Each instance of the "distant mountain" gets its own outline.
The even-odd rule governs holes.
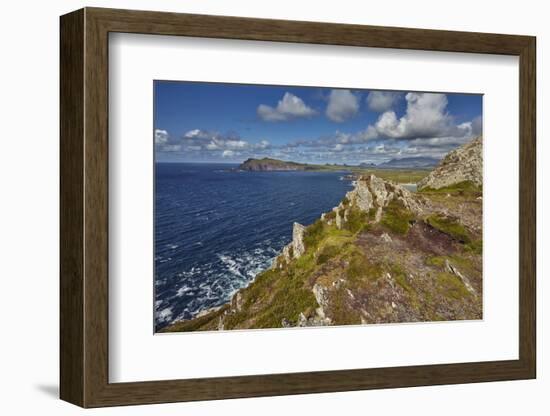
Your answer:
[[[376,168],[377,166],[377,165],[373,163],[368,163],[364,162],[359,165],[360,168]]]
[[[409,157],[397,159],[391,159],[390,161],[379,164],[376,168],[398,169],[417,168],[432,168],[438,165],[439,161],[438,159],[430,157],[420,157]]]

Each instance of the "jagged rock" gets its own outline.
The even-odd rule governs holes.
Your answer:
[[[318,316],[314,316],[307,321],[307,325],[305,326],[327,326],[332,324],[332,322],[330,318]]]
[[[241,292],[239,291],[233,296],[232,301],[232,305],[233,309],[237,312],[239,312],[242,310],[243,302],[243,297]]]
[[[328,289],[320,284],[316,283],[313,287],[313,293],[317,302],[321,308],[325,308],[328,304]]]
[[[298,223],[294,222],[293,227],[293,238],[292,245],[293,257],[296,259],[300,257],[305,251],[305,247],[303,239],[306,228],[302,225]]]
[[[483,167],[482,136],[480,136],[470,142],[450,152],[431,173],[417,184],[418,191],[427,188],[438,189],[458,183],[466,181],[471,181],[476,185],[481,186],[483,181]]]
[[[297,326],[302,327],[308,326],[308,320],[303,313],[300,313],[299,317],[298,318]]]
[[[283,257],[287,263],[292,259],[293,249],[292,243],[287,245],[283,248],[283,249],[282,253]]]
[[[355,189],[347,193],[346,197],[350,200],[352,205],[358,207],[361,211],[368,212],[373,208],[375,211],[375,222],[379,222],[382,217],[384,208],[393,200],[397,200],[407,209],[419,215],[422,211],[421,205],[417,197],[405,188],[391,181],[387,181],[373,175],[357,178]]]
[[[355,188],[346,195],[349,200],[354,204],[361,210],[367,212],[373,207],[373,197],[370,191],[366,181],[359,178],[356,182]]]
[[[342,229],[342,224],[343,226],[342,219],[342,218],[340,214],[340,210],[338,210],[336,211],[335,222],[337,229]]]

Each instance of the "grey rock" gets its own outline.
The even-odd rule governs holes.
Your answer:
[[[300,224],[295,222],[293,225],[293,242],[292,240],[293,257],[296,259],[302,256],[305,251],[305,247],[303,239],[306,227]]]
[[[421,200],[414,195],[404,187],[393,182],[384,180],[374,175],[364,177],[360,177],[356,182],[354,190],[348,192],[346,196],[351,202],[351,204],[357,207],[364,212],[368,212],[373,208],[375,211],[375,222],[379,222],[382,217],[384,208],[393,200],[397,200],[407,209],[417,214],[422,213]]]
[[[328,289],[322,285],[321,285],[317,283],[313,286],[313,293],[317,302],[321,308],[325,308],[328,304]]]
[[[429,188],[438,189],[458,183],[466,181],[470,181],[479,186],[482,186],[483,176],[483,166],[482,137],[481,135],[470,142],[450,152],[431,173],[417,184],[418,191],[428,187]]]

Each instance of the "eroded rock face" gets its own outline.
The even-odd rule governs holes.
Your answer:
[[[305,247],[303,239],[306,227],[300,224],[295,222],[293,225],[293,239],[292,244],[293,252],[293,256],[295,259],[300,257],[305,251]]]
[[[352,206],[357,206],[361,211],[368,212],[374,208],[375,216],[375,222],[380,221],[384,209],[391,201],[396,200],[400,202],[405,208],[417,214],[422,212],[421,205],[415,196],[405,188],[393,182],[384,180],[373,175],[365,177],[360,177],[357,181],[354,190],[348,192],[346,196]]]
[[[483,176],[482,149],[482,136],[479,137],[449,153],[431,173],[417,184],[418,190],[426,188],[438,189],[462,182],[466,181],[470,181],[478,186],[482,186]]]

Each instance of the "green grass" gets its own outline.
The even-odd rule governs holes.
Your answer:
[[[348,279],[352,285],[357,286],[368,281],[373,281],[378,279],[382,275],[383,271],[382,267],[378,264],[371,263],[359,250],[356,250],[351,253],[349,260],[349,264],[346,270],[346,274]]]
[[[352,325],[361,323],[361,316],[359,312],[353,309],[352,305],[349,304],[349,295],[344,287],[337,288],[332,295],[330,300],[329,307],[332,319],[334,325]]]
[[[360,172],[366,175],[373,174],[380,178],[386,180],[390,180],[399,183],[417,183],[429,174],[430,170],[429,169],[423,170],[419,169],[415,170],[403,169],[367,169]]]
[[[482,254],[483,246],[483,242],[481,239],[479,240],[472,241],[466,244],[465,243],[465,247],[466,251],[471,252],[471,253],[480,255]]]
[[[419,295],[415,289],[408,280],[407,275],[405,271],[401,265],[394,263],[389,266],[392,276],[397,284],[405,291],[407,295],[411,305],[414,309],[419,310],[421,307],[419,300]]]
[[[456,219],[442,216],[440,215],[433,215],[425,219],[427,223],[434,228],[465,244],[471,243],[471,239],[470,235],[464,226],[457,221]]]
[[[306,246],[306,248],[313,248],[317,247],[322,238],[325,231],[325,225],[323,221],[318,220],[306,228],[303,239]]]
[[[394,272],[392,275],[394,278],[397,284],[403,288],[408,294],[412,295],[414,292],[414,290],[410,284],[405,273],[404,272],[400,270],[398,273]]]
[[[457,194],[463,195],[466,194],[482,194],[482,188],[471,181],[464,181],[452,185],[436,189],[429,187],[423,188],[417,192],[424,193],[434,193]]]
[[[218,322],[219,317],[230,307],[227,305],[225,305],[216,311],[195,319],[177,322],[161,330],[160,332],[187,332],[199,330],[209,325],[209,326],[216,327]]]
[[[311,290],[303,288],[292,287],[288,289],[282,288],[275,295],[272,301],[267,308],[262,311],[259,315],[254,326],[256,328],[276,328],[282,326],[282,320],[286,319],[292,322],[297,322],[300,313],[305,312],[306,314],[315,309],[318,305]]]
[[[414,215],[408,210],[403,207],[400,203],[395,200],[392,200],[385,209],[381,222],[384,226],[393,232],[397,234],[406,234],[410,227],[410,222],[414,219]]]
[[[356,208],[351,208],[348,214],[347,222],[344,224],[344,228],[355,234],[356,233],[366,230],[370,227],[368,222],[369,218],[369,214]]]
[[[441,268],[445,266],[445,259],[447,259],[447,257],[443,256],[434,256],[430,257],[427,257],[425,261],[426,265],[432,266],[439,267]]]
[[[336,215],[335,211],[331,211],[325,214],[325,219],[328,220],[335,219]]]
[[[470,295],[470,294],[462,282],[458,277],[453,274],[446,272],[440,272],[437,276],[437,281],[442,293],[447,297],[455,300],[459,300],[464,298]]]
[[[325,263],[330,259],[335,257],[342,252],[342,247],[337,245],[326,245],[317,257],[317,264],[323,264]]]

